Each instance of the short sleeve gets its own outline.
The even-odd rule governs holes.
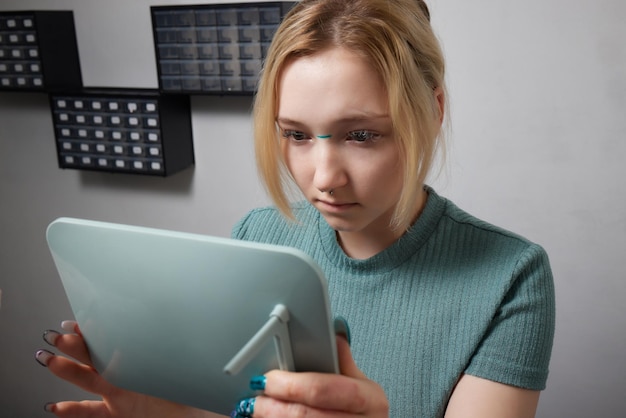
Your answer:
[[[486,334],[464,373],[506,384],[534,390],[541,390],[545,388],[548,375],[548,369],[553,343],[555,323],[555,299],[553,278],[547,254],[539,245],[531,244],[522,254],[512,274],[511,285],[494,317]]]

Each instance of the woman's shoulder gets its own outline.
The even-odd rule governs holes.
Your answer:
[[[541,247],[539,245],[528,238],[518,233],[501,226],[491,223],[473,215],[458,206],[450,200],[442,197],[438,197],[445,202],[445,208],[443,212],[442,221],[451,224],[450,229],[453,233],[468,236],[473,236],[479,239],[486,239],[490,241],[502,242],[506,242],[510,245],[524,248],[529,247]]]
[[[549,257],[543,246],[520,234],[483,220],[465,211],[448,199],[439,198],[445,200],[445,206],[434,236],[438,248],[447,248],[446,254],[448,258],[454,260],[462,260],[462,271],[466,274],[472,271],[482,277],[492,277],[496,282],[506,278],[502,284],[511,284],[522,276],[530,275],[547,286],[552,282],[552,276]]]
[[[496,264],[502,268],[518,269],[525,265],[538,263],[544,266],[549,270],[549,258],[545,250],[541,245],[518,233],[479,218],[462,209],[450,200],[437,195],[434,191],[430,190],[431,197],[433,197],[440,209],[436,218],[431,239],[438,248],[447,248],[446,253],[455,258],[473,261],[465,264],[466,270],[470,266],[488,268],[493,268]]]

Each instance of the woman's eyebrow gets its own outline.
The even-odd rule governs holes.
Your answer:
[[[340,118],[334,122],[339,124],[343,123],[347,123],[364,121],[368,121],[384,119],[388,119],[391,117],[387,114],[363,113],[361,114],[357,114]]]
[[[297,126],[303,125],[303,124],[299,122],[288,118],[283,118],[279,117],[275,119],[278,124],[293,125],[299,125]]]

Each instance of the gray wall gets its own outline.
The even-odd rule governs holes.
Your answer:
[[[448,58],[452,109],[448,166],[433,183],[438,190],[475,215],[518,232],[544,245],[550,254],[557,287],[557,329],[550,379],[540,402],[539,417],[621,416],[626,408],[623,392],[626,387],[626,293],[624,259],[626,247],[625,155],[626,151],[626,4],[621,0],[536,0],[507,3],[499,0],[430,0],[433,19]],[[40,94],[0,93],[0,288],[3,292],[0,310],[0,417],[44,417],[43,403],[85,395],[53,378],[33,360],[33,352],[44,345],[40,334],[71,315],[45,243],[45,225],[59,216],[72,216],[226,236],[232,224],[250,208],[268,202],[256,179],[251,150],[250,99],[194,97],[192,101],[196,167],[168,178],[138,177],[57,169],[48,97]],[[74,9],[85,86],[157,87],[148,7],[157,4],[184,4],[176,1],[136,0],[0,0],[0,10]]]

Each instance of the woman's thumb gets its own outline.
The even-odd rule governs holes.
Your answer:
[[[350,341],[351,337],[349,328],[346,319],[339,317],[334,320],[334,326],[337,337],[337,350],[340,372],[343,375],[359,379],[367,379],[363,372],[358,368],[352,356],[350,346]]]

